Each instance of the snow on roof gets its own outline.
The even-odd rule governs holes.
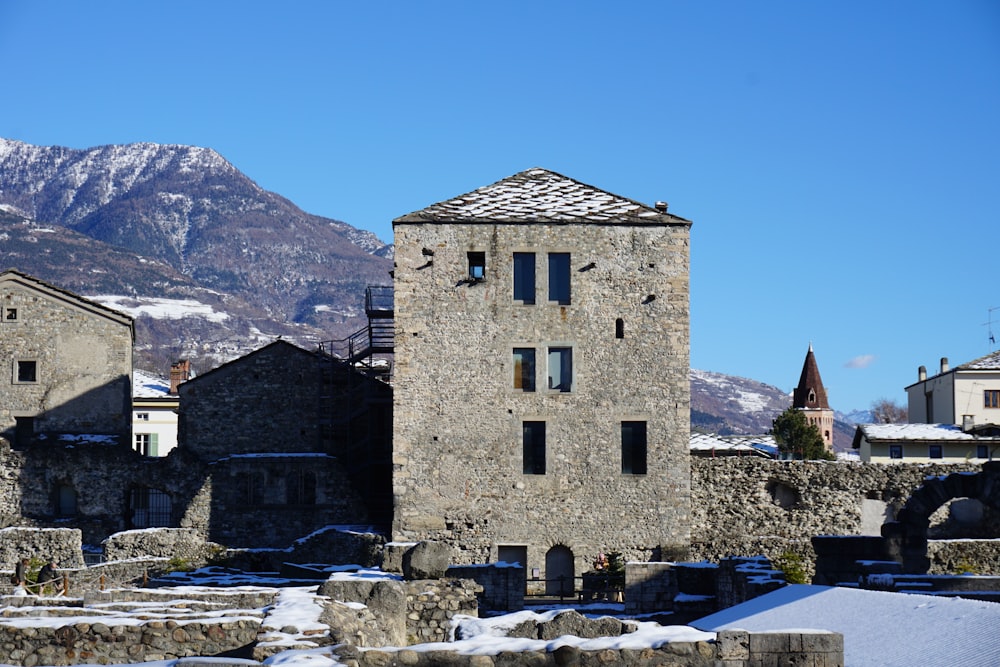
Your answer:
[[[156,374],[144,370],[134,369],[133,373],[132,386],[133,384],[132,394],[133,398],[165,398],[168,396],[170,387],[168,380]]]
[[[957,369],[970,370],[1000,370],[1000,349],[992,353],[956,367]]]
[[[863,424],[858,426],[868,441],[885,440],[938,441],[946,440],[953,441],[970,441],[983,439],[972,434],[964,432],[960,426],[949,424],[902,423],[898,424]]]
[[[691,451],[700,452],[714,451],[718,453],[741,453],[764,454],[772,456],[777,453],[777,446],[772,436],[722,436],[714,434],[692,433],[689,440],[689,447]]]
[[[691,625],[700,629],[717,632],[727,629],[739,629],[755,632],[810,628],[839,632],[844,635],[845,664],[854,667],[884,667],[920,665],[948,665],[952,667],[1000,665],[1000,635],[994,631],[1000,627],[1000,604],[973,600],[812,585],[790,585],[695,621]]]
[[[654,224],[667,224],[688,223],[684,219],[640,203],[599,189],[545,169],[532,168],[473,191],[398,218],[393,222],[462,221],[480,220],[497,221],[601,222],[624,220]]]

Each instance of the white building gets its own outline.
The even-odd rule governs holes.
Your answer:
[[[987,425],[964,430],[959,426],[950,424],[934,424],[909,423],[905,424],[864,424],[857,427],[852,447],[859,451],[862,462],[885,463],[958,463],[962,462],[983,463],[1000,455],[1000,427]]]
[[[138,369],[133,371],[132,428],[132,446],[137,452],[146,456],[165,456],[178,445],[178,417],[179,397],[176,390],[176,384],[189,378],[189,367],[186,362],[180,362],[171,367],[171,379]]]
[[[912,423],[934,423],[963,425],[967,428],[973,425],[1000,424],[1000,351],[949,369],[947,357],[941,359],[939,373],[928,378],[924,365],[918,369],[918,381],[906,388],[908,399],[908,420]]]

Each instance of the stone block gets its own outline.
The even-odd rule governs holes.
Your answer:
[[[444,543],[428,541],[423,541],[406,551],[403,556],[403,577],[408,580],[431,579],[439,579],[444,577],[452,559],[452,547]]]

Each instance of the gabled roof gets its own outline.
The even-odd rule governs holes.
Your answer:
[[[55,300],[93,313],[100,316],[117,321],[127,326],[130,330],[133,341],[135,336],[133,318],[125,313],[107,307],[101,304],[45,282],[14,269],[9,269],[0,273],[0,284],[7,282],[21,286],[42,293]]]
[[[486,186],[395,219],[392,224],[447,222],[527,223],[532,222],[567,223],[609,223],[653,225],[691,225],[685,219],[594,187],[542,168],[533,168],[516,174]]]
[[[996,351],[989,354],[961,365],[956,366],[954,370],[1000,370],[1000,351]]]
[[[803,366],[798,385],[793,392],[793,407],[799,409],[830,409],[826,393],[819,372],[812,345],[810,344]]]

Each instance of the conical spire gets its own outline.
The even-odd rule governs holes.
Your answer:
[[[821,379],[812,346],[811,341],[803,366],[798,385],[795,389],[793,395],[793,408],[802,409],[830,409],[826,392]]]

